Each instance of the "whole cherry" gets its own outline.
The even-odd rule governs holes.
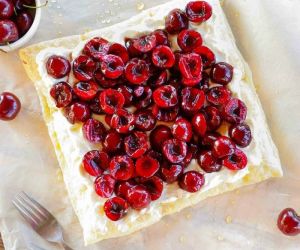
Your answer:
[[[286,208],[279,214],[277,222],[277,225],[281,232],[285,234],[285,235],[294,236],[298,234],[300,234],[300,217],[293,208]]]
[[[20,110],[21,106],[21,104],[17,96],[9,92],[3,92],[0,96],[0,120],[9,121],[9,120],[13,120],[18,114]]]

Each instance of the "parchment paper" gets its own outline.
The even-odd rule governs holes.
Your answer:
[[[53,212],[65,229],[66,240],[75,249],[158,249],[300,249],[300,235],[296,237],[286,237],[279,232],[276,226],[277,215],[284,207],[293,207],[300,212],[300,155],[299,151],[300,135],[300,76],[299,72],[300,64],[300,0],[224,0],[224,9],[231,25],[241,51],[253,71],[255,83],[266,113],[273,137],[279,149],[284,171],[284,178],[270,180],[257,185],[243,188],[238,191],[211,198],[194,207],[165,218],[160,222],[146,229],[126,237],[104,241],[89,247],[83,247],[81,229],[69,202],[55,155],[42,118],[37,96],[34,87],[26,75],[16,53],[0,54],[0,91],[12,91],[20,97],[22,104],[22,111],[13,122],[0,122],[0,229],[7,249],[58,249],[54,246],[47,244],[30,230],[12,206],[11,199],[21,190],[28,192]],[[136,0],[88,0],[84,1],[50,0],[47,8],[43,9],[42,20],[38,31],[31,43],[42,41],[67,35],[82,33],[89,29],[100,28],[124,20],[138,12]],[[167,1],[165,0],[144,0],[144,9]]]

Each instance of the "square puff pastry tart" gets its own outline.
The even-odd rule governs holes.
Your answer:
[[[250,126],[253,137],[251,144],[244,151],[249,159],[247,167],[239,171],[232,171],[223,168],[220,172],[205,174],[205,185],[197,193],[189,193],[179,188],[177,183],[165,185],[162,196],[157,200],[152,202],[148,207],[138,211],[131,209],[125,217],[118,221],[113,222],[106,217],[103,210],[103,205],[106,199],[97,196],[94,190],[93,179],[83,170],[81,163],[83,155],[88,151],[97,148],[83,138],[80,124],[70,124],[59,109],[55,105],[49,94],[50,87],[57,81],[48,75],[45,67],[45,63],[48,57],[55,54],[65,56],[71,61],[79,55],[86,42],[93,37],[100,36],[112,42],[124,43],[124,37],[134,37],[141,33],[148,32],[164,27],[164,17],[175,8],[184,9],[189,0],[174,0],[162,5],[146,10],[124,22],[82,35],[72,36],[44,42],[20,50],[20,55],[27,73],[34,83],[38,93],[42,107],[44,117],[61,168],[63,172],[65,182],[72,204],[82,226],[85,243],[90,244],[101,240],[129,234],[148,226],[160,220],[163,216],[177,212],[184,208],[195,204],[208,197],[213,196],[250,184],[256,183],[272,177],[282,177],[282,170],[277,150],[272,140],[260,102],[256,93],[249,68],[237,48],[234,38],[218,0],[205,0],[213,7],[213,15],[209,20],[199,25],[190,24],[192,28],[201,33],[205,45],[211,48],[215,53],[217,61],[226,61],[234,67],[234,75],[229,87],[234,96],[243,100],[248,108],[246,123]],[[200,170],[194,159],[188,168]],[[72,75],[68,81],[72,86]]]

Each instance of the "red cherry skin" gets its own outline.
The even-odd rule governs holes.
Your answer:
[[[18,114],[20,110],[21,106],[20,99],[19,101],[18,97],[13,94],[9,92],[3,92],[0,96],[0,120],[7,121],[15,119],[15,118]]]

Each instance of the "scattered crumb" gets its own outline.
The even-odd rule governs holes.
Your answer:
[[[232,218],[229,214],[225,219],[226,223],[228,224],[232,223]]]
[[[191,214],[189,213],[188,214],[187,213],[185,217],[187,218],[185,219],[190,219],[191,218]]]
[[[183,236],[182,235],[179,239],[179,240],[182,244],[185,240],[185,237]]]
[[[236,190],[235,194],[236,192],[236,194],[240,194],[240,190]]]
[[[224,240],[223,236],[220,236],[220,235],[216,238],[220,241],[223,241]]]
[[[143,2],[138,2],[136,6],[137,10],[141,11],[142,10],[144,9],[145,5]]]
[[[154,16],[154,13],[153,12],[149,12],[149,16],[152,16],[150,17]]]
[[[63,177],[61,169],[57,169],[56,174],[57,179],[59,182],[63,180]]]

